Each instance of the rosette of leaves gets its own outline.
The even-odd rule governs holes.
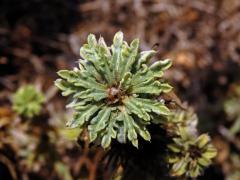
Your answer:
[[[210,142],[210,138],[207,134],[203,134],[198,137],[191,135],[193,134],[188,134],[188,133],[185,128],[181,129],[180,130],[180,136],[173,138],[173,143],[168,144],[169,153],[168,162],[170,165],[171,171],[170,169],[170,174],[173,176],[181,176],[190,177],[194,178],[200,175],[205,167],[209,166],[212,162],[212,158],[214,158],[217,154],[216,150]]]
[[[13,106],[13,110],[17,112],[18,114],[28,118],[31,118],[37,115],[39,115],[42,108],[42,105],[45,99],[43,94],[39,91],[32,85],[27,85],[18,89],[16,93],[14,94],[12,98]]]
[[[56,80],[55,84],[62,92],[63,97],[71,95],[73,101],[66,107],[75,109],[75,114],[73,119],[67,122],[67,126],[74,128],[87,129],[90,141],[101,145],[105,148],[110,147],[113,138],[119,142],[124,143],[130,142],[136,147],[138,147],[139,136],[149,142],[151,138],[147,126],[153,123],[158,123],[170,115],[170,111],[164,103],[158,101],[156,97],[163,93],[169,92],[172,88],[163,78],[163,72],[171,66],[171,62],[168,60],[158,61],[154,63],[149,63],[149,59],[156,53],[154,50],[139,52],[139,40],[135,39],[129,44],[124,41],[122,32],[117,32],[114,37],[112,47],[108,47],[101,36],[97,42],[95,35],[91,34],[88,36],[87,43],[82,46],[80,50],[81,59],[79,61],[79,67],[72,70],[59,70],[58,75],[62,78]]]

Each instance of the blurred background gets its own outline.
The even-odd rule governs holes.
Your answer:
[[[126,40],[130,41],[134,38],[139,37],[141,42],[141,50],[148,50],[154,47],[158,52],[158,59],[171,58],[174,66],[167,72],[166,76],[174,87],[176,93],[182,101],[193,107],[199,117],[199,128],[201,132],[208,132],[218,150],[218,154],[213,165],[207,169],[199,179],[215,179],[240,180],[240,174],[240,20],[240,0],[234,0],[98,0],[0,0],[0,175],[0,179],[32,179],[36,180],[49,179],[106,179],[108,172],[104,171],[99,163],[99,159],[103,156],[103,152],[99,150],[89,149],[85,146],[63,138],[61,134],[66,120],[71,117],[71,112],[64,109],[67,99],[63,98],[54,86],[53,81],[57,78],[56,71],[74,67],[79,56],[79,49],[86,40],[87,34],[92,33],[104,37],[109,45],[113,36],[119,30],[124,32]],[[25,84],[33,84],[44,93],[46,102],[43,106],[41,114],[30,122],[18,116],[12,109],[11,95]]]

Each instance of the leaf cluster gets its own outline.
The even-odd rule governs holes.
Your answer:
[[[16,93],[13,95],[12,100],[13,106],[13,110],[17,112],[18,114],[28,118],[31,118],[39,114],[42,108],[42,104],[44,103],[44,95],[40,92],[32,85],[27,85],[18,89]]]
[[[194,178],[198,176],[202,173],[204,168],[208,167],[212,162],[212,159],[216,156],[217,152],[216,150],[211,143],[210,138],[207,134],[203,134],[199,136],[194,135],[189,133],[185,128],[180,128],[179,131],[179,135],[173,138],[171,143],[167,146],[169,150],[168,158],[168,162],[170,165],[170,174],[173,176],[179,176],[190,177]]]
[[[95,35],[89,34],[87,43],[82,46],[80,50],[80,54],[82,58],[79,62],[79,67],[72,70],[59,70],[58,75],[62,78],[55,81],[56,86],[61,90],[63,96],[72,96],[72,102],[66,106],[75,110],[75,114],[73,119],[67,122],[67,126],[73,128],[88,129],[90,141],[96,144],[100,144],[105,148],[109,148],[113,139],[121,143],[131,142],[136,147],[138,147],[138,140],[139,136],[145,140],[150,141],[151,137],[149,132],[147,126],[153,123],[158,124],[171,113],[165,104],[156,100],[156,97],[163,93],[169,92],[172,88],[163,78],[163,72],[171,66],[171,61],[168,60],[158,61],[152,64],[148,60],[156,53],[154,50],[139,52],[139,40],[135,39],[129,44],[123,40],[123,32],[118,32],[114,37],[112,47],[108,47],[101,36],[97,42]]]

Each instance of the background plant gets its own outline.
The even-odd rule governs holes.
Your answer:
[[[20,87],[15,94],[14,94],[12,99],[13,103],[13,110],[17,112],[20,115],[22,115],[28,118],[32,118],[34,116],[39,115],[42,108],[42,105],[44,101],[44,95],[39,91],[32,85],[25,85],[27,86]]]

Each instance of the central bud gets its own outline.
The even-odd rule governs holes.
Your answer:
[[[118,102],[121,102],[123,94],[123,92],[120,88],[116,87],[113,86],[113,87],[108,88],[107,91],[108,96],[107,101],[108,99],[108,104],[114,104]]]
[[[195,146],[191,146],[190,149],[190,157],[192,157],[194,159],[201,157],[201,151],[199,150],[200,149]]]

